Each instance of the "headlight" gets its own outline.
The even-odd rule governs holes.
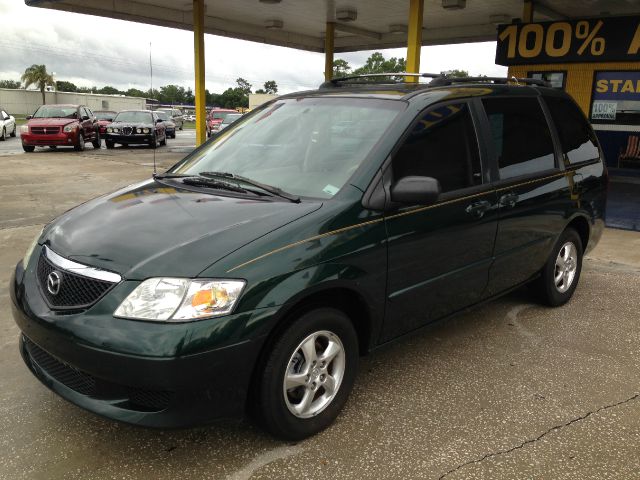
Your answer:
[[[24,256],[23,259],[23,268],[26,269],[30,259],[38,243],[38,241],[44,229],[44,226],[38,233],[33,240],[26,251]]]
[[[28,125],[24,125],[20,126],[20,133],[28,133],[29,129]]]
[[[110,127],[109,126],[106,130],[107,133],[111,133],[113,132],[113,128]]]
[[[118,128],[114,128],[111,130],[115,133],[118,133],[119,131],[119,129]]]
[[[231,312],[245,285],[243,280],[193,280],[177,278],[153,278],[144,281],[123,301],[114,313],[116,317],[157,321],[176,322],[192,320],[223,315]]]
[[[150,129],[148,128],[144,128],[143,131],[145,134],[150,132]],[[140,132],[140,130],[137,131]]]
[[[137,128],[136,131],[138,133],[142,133],[142,129],[141,128]]]
[[[64,125],[63,131],[67,133],[74,131],[78,128],[78,124],[76,123],[72,124],[69,124],[65,126]]]

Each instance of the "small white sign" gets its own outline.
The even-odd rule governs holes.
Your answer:
[[[593,101],[592,115],[591,116],[592,120],[616,120],[617,102],[605,101]]]

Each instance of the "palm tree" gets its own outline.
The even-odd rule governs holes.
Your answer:
[[[42,101],[45,105],[45,89],[47,85],[53,85],[54,81],[53,76],[47,72],[45,65],[38,65],[34,64],[27,68],[21,78],[21,79],[25,84],[25,89],[34,84],[39,88],[42,94]]]

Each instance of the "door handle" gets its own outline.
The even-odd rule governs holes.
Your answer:
[[[516,205],[519,198],[518,194],[512,193],[507,193],[509,194],[502,195],[499,200],[499,204],[502,206],[512,208]]]
[[[468,205],[465,210],[466,213],[479,218],[483,216],[485,212],[491,209],[491,203],[485,200]]]

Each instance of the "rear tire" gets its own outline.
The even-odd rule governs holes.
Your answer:
[[[285,330],[272,346],[269,352],[258,361],[264,364],[256,366],[262,370],[256,380],[257,401],[254,412],[265,429],[276,437],[294,441],[303,439],[319,432],[328,427],[336,418],[346,402],[355,380],[359,354],[357,336],[351,321],[343,312],[332,308],[319,308],[302,314]]]
[[[567,228],[560,236],[553,249],[538,279],[532,285],[542,303],[554,307],[561,306],[570,300],[578,284],[581,272],[583,256],[583,248],[580,236],[573,228]]]

